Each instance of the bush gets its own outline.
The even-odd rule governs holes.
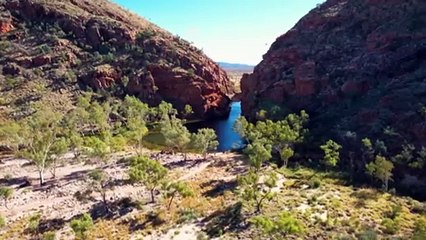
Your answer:
[[[314,178],[309,181],[309,185],[310,187],[315,189],[320,187],[321,185],[321,180],[318,178]]]
[[[375,231],[372,229],[368,229],[366,230],[365,230],[361,232],[356,234],[357,239],[360,240],[377,240],[378,238],[376,231]]]
[[[29,218],[28,223],[27,230],[33,233],[34,233],[38,232],[39,222],[40,224],[41,215],[40,213],[36,213]]]
[[[384,229],[383,231],[388,234],[392,234],[392,235],[396,233],[399,229],[399,225],[396,221],[389,218],[384,218],[382,222],[382,227],[383,225]]]
[[[421,240],[426,239],[426,216],[422,216],[424,217],[419,218],[416,222],[414,231],[412,239],[415,240]]]
[[[179,218],[177,222],[180,223],[190,222],[191,221],[197,219],[198,215],[198,214],[194,209],[190,208],[186,209],[184,209],[179,211]]]
[[[55,240],[56,238],[56,233],[54,232],[48,231],[50,232],[45,232],[42,237],[42,240]]]
[[[142,31],[137,33],[136,37],[138,41],[142,41],[146,39],[149,39],[156,35],[155,31],[152,29],[146,29]]]
[[[288,212],[282,212],[278,217],[274,218],[262,215],[251,218],[250,222],[263,232],[265,234],[274,238],[275,237],[290,235],[295,235],[300,234],[304,232],[304,227],[303,223],[295,218]]]
[[[391,219],[394,220],[395,220],[397,216],[399,216],[402,211],[402,206],[398,204],[399,205],[392,205],[391,207],[391,211],[390,211],[386,213],[386,217]]]
[[[76,236],[77,237],[83,239],[86,237],[86,232],[92,228],[94,224],[93,225],[93,221],[90,215],[86,214],[84,214],[84,215],[77,219],[72,220],[70,225],[74,232]]]
[[[37,47],[37,53],[40,54],[47,54],[52,52],[51,48],[46,44],[44,44]]]
[[[6,220],[1,214],[0,216],[0,228],[2,228],[6,226]]]

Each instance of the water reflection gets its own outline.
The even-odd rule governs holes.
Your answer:
[[[214,129],[218,137],[219,145],[217,151],[224,151],[241,148],[242,144],[242,140],[238,134],[233,131],[233,127],[234,123],[238,118],[241,114],[241,102],[233,102],[231,105],[231,111],[229,117],[226,119],[221,119],[202,122],[188,124],[187,127],[191,132],[195,132],[201,128],[210,128]]]

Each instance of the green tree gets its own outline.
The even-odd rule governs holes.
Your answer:
[[[25,144],[25,136],[22,135],[22,129],[21,125],[17,122],[9,120],[6,120],[0,124],[0,140],[3,145],[7,146],[14,151],[18,151],[19,145]]]
[[[85,129],[89,123],[89,114],[88,110],[90,106],[90,102],[91,96],[90,94],[85,94],[78,97],[76,103],[76,108],[66,114],[63,122],[64,126],[64,134],[69,141],[70,148],[74,154],[74,158],[78,158],[84,145],[84,139],[83,141],[84,133]]]
[[[175,118],[177,114],[178,113],[176,109],[173,108],[173,105],[164,101],[162,101],[157,107],[152,109],[152,112],[156,115],[158,120],[167,120],[173,118]]]
[[[176,195],[180,195],[182,198],[186,198],[194,195],[193,191],[190,188],[185,182],[178,181],[176,182],[169,182],[164,184],[163,187],[165,194],[164,194],[169,200],[167,205],[167,209],[170,210],[172,203],[176,196]]]
[[[202,128],[204,129],[198,129],[197,133],[192,135],[192,145],[203,154],[203,158],[206,159],[209,151],[213,151],[217,149],[219,143],[217,140],[217,136],[214,130],[212,129],[206,128]]]
[[[13,194],[13,189],[8,187],[0,187],[0,198],[3,199],[5,207],[7,208],[8,207],[7,205],[8,201],[12,198]]]
[[[165,179],[168,173],[167,169],[160,163],[158,161],[150,159],[145,156],[138,156],[131,159],[131,165],[128,173],[130,180],[134,183],[140,183],[144,185],[149,189],[151,196],[151,202],[155,202],[155,191],[161,184]]]
[[[188,159],[187,158],[187,152],[189,145],[191,141],[191,135],[187,128],[183,124],[181,120],[174,117],[168,120],[163,120],[161,123],[161,132],[164,137],[166,146],[173,150],[184,153],[184,160]]]
[[[78,218],[71,221],[70,225],[75,234],[77,239],[79,239],[83,240],[87,239],[87,231],[89,231],[94,225],[93,221],[90,215],[86,214],[85,214]]]
[[[421,150],[417,151],[417,156],[416,160],[409,165],[410,167],[414,168],[421,169],[425,166],[426,162],[426,147],[422,147]]]
[[[37,167],[39,174],[40,185],[45,184],[44,175],[45,171],[54,157],[63,152],[68,146],[62,146],[68,142],[64,138],[59,136],[62,131],[60,122],[61,123],[63,115],[60,113],[51,109],[45,105],[41,105],[35,108],[38,110],[22,123],[21,128],[21,135],[25,138],[24,145],[26,146],[17,150],[17,155],[30,159]]]
[[[340,155],[339,150],[343,147],[337,143],[332,140],[328,140],[325,144],[320,147],[324,152],[324,161],[325,165],[331,167],[335,167],[340,159]]]
[[[194,112],[191,105],[186,104],[182,113],[182,114],[184,118],[188,118],[190,115],[194,113]]]
[[[270,145],[266,145],[260,142],[261,141],[257,141],[250,144],[249,143],[244,151],[249,157],[250,165],[254,168],[255,172],[259,172],[264,162],[269,160],[272,158],[271,149]]]
[[[90,104],[87,111],[89,112],[88,120],[91,129],[94,134],[95,131],[102,132],[107,131],[111,129],[111,127],[109,123],[109,117],[111,113],[111,108],[110,103],[106,102],[102,104],[96,101],[95,101]]]
[[[143,139],[148,133],[148,129],[146,125],[146,120],[149,113],[149,108],[147,104],[143,103],[138,99],[130,96],[126,96],[120,108],[123,114],[126,119],[126,130],[125,135],[129,142],[137,149],[137,154],[142,155]]]
[[[60,137],[57,142],[53,144],[52,149],[53,154],[49,156],[51,158],[49,159],[48,160],[49,166],[52,177],[54,180],[56,177],[56,170],[58,166],[58,163],[60,160],[61,155],[65,154],[69,148],[69,141],[64,137]]]
[[[110,149],[107,143],[97,136],[91,136],[89,137],[85,137],[84,140],[85,151],[90,157],[94,157],[99,159],[102,163],[107,161],[108,154],[110,153]]]
[[[0,126],[0,140],[8,145],[11,145],[15,153],[15,155],[29,159],[36,165],[39,173],[40,184],[43,185],[45,181],[44,176],[45,170],[53,164],[54,168],[58,157],[68,149],[68,140],[65,136],[61,136],[63,132],[62,123],[64,115],[59,112],[54,110],[45,104],[39,104],[33,106],[36,112],[26,118],[17,122],[13,122],[7,121]]]
[[[247,121],[248,120],[244,117],[239,117],[236,121],[233,128],[234,128],[234,131],[238,133],[246,142],[250,144],[253,141],[251,140],[255,140],[259,138],[259,135],[255,128],[255,125]]]
[[[373,160],[374,156],[374,152],[373,145],[370,139],[369,138],[366,138],[362,139],[362,155],[364,162],[368,162],[372,160]]]
[[[260,174],[251,169],[248,173],[242,176],[238,177],[239,188],[238,192],[240,197],[246,205],[250,207],[253,206],[255,210],[255,213],[260,213],[265,202],[273,199],[276,194],[271,189],[276,186],[278,178],[276,172],[272,171],[264,173],[262,177],[263,180],[261,182]]]
[[[280,155],[282,162],[283,160],[283,167],[287,167],[289,159],[294,155],[294,150],[290,148],[286,147],[284,147],[282,151],[280,153],[281,157]]]
[[[98,169],[96,169],[91,171],[88,175],[89,179],[89,189],[96,192],[100,194],[103,202],[104,206],[108,206],[107,195],[108,190],[109,190],[113,188],[113,186],[111,182],[111,178],[104,170]]]
[[[286,166],[290,157],[292,156],[287,155],[291,153],[290,149],[293,150],[294,144],[302,142],[307,131],[304,129],[303,125],[308,121],[309,117],[305,111],[301,111],[300,114],[289,114],[282,120],[274,122],[270,120],[262,121],[258,121],[255,125],[249,122],[243,117],[238,119],[234,126],[234,130],[238,133],[250,144],[260,141],[271,146],[271,150],[278,152],[280,157],[284,157],[283,161],[283,165]]]
[[[384,157],[378,155],[377,157],[376,155],[375,161],[370,163],[366,164],[366,173],[378,179],[383,183],[385,191],[389,190],[388,189],[388,186],[389,180],[392,180],[392,171],[394,167],[393,162],[389,161]]]

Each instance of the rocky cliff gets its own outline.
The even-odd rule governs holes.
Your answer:
[[[301,19],[290,31],[279,37],[263,57],[263,61],[256,67],[253,74],[245,75],[242,80],[242,105],[244,115],[252,119],[260,116],[258,111],[263,110],[262,116],[266,115],[271,118],[279,118],[289,112],[296,112],[302,109],[307,110],[311,117],[311,129],[314,136],[334,139],[356,133],[359,138],[368,137],[375,139],[387,139],[389,146],[400,146],[405,142],[413,143],[418,146],[426,145],[426,0],[328,0]]]
[[[114,95],[132,94],[151,104],[156,104],[163,100],[171,102],[178,109],[189,103],[198,117],[204,118],[227,115],[230,101],[228,95],[232,93],[228,77],[213,61],[189,43],[163,30],[142,18],[135,15],[106,0],[59,0],[55,1],[39,0],[1,0],[0,5],[1,14],[0,19],[1,46],[0,65],[1,78],[5,81],[12,79],[22,82],[30,81],[38,77],[49,82],[48,86],[57,89],[75,90],[75,85],[84,90],[88,88]]]

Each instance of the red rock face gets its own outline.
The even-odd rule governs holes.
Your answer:
[[[226,115],[229,111],[230,98],[227,96],[233,94],[230,82],[226,74],[219,66],[197,49],[184,40],[176,37],[143,19],[117,6],[109,1],[73,0],[52,1],[36,0],[13,0],[0,2],[0,7],[4,7],[12,16],[8,22],[0,21],[0,32],[10,31],[13,23],[11,19],[18,22],[30,21],[35,24],[40,23],[46,24],[52,27],[58,27],[69,36],[50,41],[37,43],[48,45],[53,52],[48,55],[23,55],[15,59],[16,64],[25,68],[43,67],[47,69],[47,65],[58,65],[69,67],[78,76],[78,80],[94,89],[112,90],[115,85],[122,86],[122,78],[127,76],[128,82],[124,90],[126,94],[137,95],[141,100],[155,105],[162,100],[170,101],[176,108],[181,109],[187,104],[192,106],[195,113],[194,117],[206,118]],[[105,52],[113,49],[108,60],[104,60]],[[139,33],[147,33],[152,36],[146,37],[137,37]],[[87,51],[80,46],[76,46],[76,42],[89,47]],[[89,58],[97,52],[100,59]],[[78,67],[78,62],[85,62]]]
[[[0,19],[0,33],[7,33],[14,29],[13,25],[12,24],[12,20],[8,18],[9,19]]]
[[[115,69],[110,65],[106,64],[105,65],[97,66],[92,73],[88,76],[86,76],[86,81],[91,88],[95,89],[105,89],[110,87],[121,80],[121,74]]]
[[[380,138],[383,131],[380,127],[390,127],[417,145],[426,145],[426,136],[415,131],[406,131],[406,126],[415,126],[420,130],[424,128],[424,118],[419,113],[419,106],[426,105],[426,2],[417,0],[329,0],[305,16],[289,32],[277,38],[259,65],[255,67],[254,73],[243,77],[241,85],[243,93],[241,97],[243,114],[255,120],[256,114],[267,101],[292,112],[297,112],[304,108],[315,119],[327,119],[311,123],[324,136],[331,136],[339,131],[352,131],[364,136]]]
[[[45,65],[51,63],[51,56],[47,55],[41,55],[36,57],[35,57],[32,59],[33,67],[37,67]]]

